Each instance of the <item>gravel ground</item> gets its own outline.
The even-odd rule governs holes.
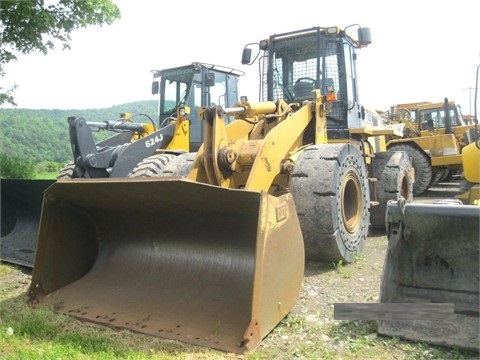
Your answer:
[[[306,347],[316,340],[322,342],[326,348],[336,353],[341,352],[342,344],[337,342],[329,333],[332,327],[339,325],[342,321],[334,319],[334,303],[366,303],[378,302],[380,285],[384,259],[387,246],[387,238],[384,234],[377,232],[370,235],[365,245],[364,252],[352,264],[307,262],[304,277],[303,284],[298,300],[290,313],[289,318],[299,319],[300,326],[303,332],[289,331],[275,331],[265,338],[260,348],[288,348],[293,343],[304,342]],[[309,330],[316,333],[319,337],[308,336]],[[373,330],[368,336],[375,338],[377,334]]]
[[[292,352],[291,344],[303,341],[306,348],[317,341],[322,343],[327,351],[323,351],[322,355],[334,356],[332,358],[350,358],[352,346],[355,346],[355,337],[361,337],[366,341],[362,344],[372,348],[364,356],[360,350],[358,358],[392,359],[420,358],[425,359],[441,359],[466,358],[479,359],[478,354],[467,352],[457,354],[455,349],[442,348],[414,342],[400,341],[398,346],[381,346],[382,340],[392,338],[383,338],[376,333],[376,321],[342,321],[334,319],[334,303],[374,303],[379,301],[379,292],[388,240],[384,232],[377,231],[370,233],[365,245],[363,254],[350,264],[330,264],[310,262],[306,264],[305,274],[302,288],[299,299],[289,315],[305,320],[301,328],[302,332],[289,331],[288,335],[281,331],[275,331],[266,338],[261,344],[261,348],[282,348]],[[419,196],[414,198],[414,202],[425,203],[432,203],[441,199],[452,199],[458,192],[459,183],[455,182],[439,184]],[[423,349],[409,352],[412,345],[417,345]],[[309,332],[314,332],[317,336],[307,336]],[[310,357],[299,355],[300,359]]]

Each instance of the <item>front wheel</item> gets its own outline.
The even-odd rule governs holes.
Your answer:
[[[164,168],[162,172],[161,176],[188,176],[188,175],[192,168],[197,155],[196,151],[191,153],[183,153],[177,156],[168,163]]]
[[[294,199],[304,240],[306,259],[325,262],[336,261],[352,262],[357,254],[361,253],[368,234],[369,222],[369,190],[366,166],[361,154],[357,148],[350,144],[329,144],[312,146],[305,149],[297,161],[292,175],[291,192]]]
[[[132,171],[129,175],[129,177],[156,177],[161,176],[164,169],[171,160],[175,158],[176,155],[170,154],[160,153],[162,154],[156,154],[146,158],[139,163]]]
[[[57,180],[67,180],[71,179],[75,177],[75,163],[72,161],[64,165],[62,169],[60,169],[57,175]]]

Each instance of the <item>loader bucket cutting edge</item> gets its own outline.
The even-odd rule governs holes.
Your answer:
[[[28,267],[33,267],[34,257],[38,233],[43,196],[43,194],[47,187],[53,184],[56,180],[36,180],[14,179],[1,179],[1,237],[0,258],[4,261]]]
[[[227,189],[189,181],[184,178],[118,178],[114,179],[82,179],[56,183],[47,190],[43,207],[35,263],[29,294],[31,305],[51,306],[58,311],[88,321],[236,353],[243,353],[254,348],[287,314],[296,302],[302,283],[304,267],[303,240],[292,197],[289,193],[277,198],[266,193]]]
[[[426,303],[454,303],[454,315],[441,320],[389,321],[379,321],[378,328],[379,334],[402,337],[412,340],[476,350],[480,350],[479,327],[479,286],[480,282],[479,243],[480,207],[471,205],[455,205],[408,203],[401,206],[396,202],[390,202],[387,207],[388,236],[389,240],[381,286],[380,299],[383,303],[421,302]]]

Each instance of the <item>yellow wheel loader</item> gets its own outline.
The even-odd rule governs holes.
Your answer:
[[[478,121],[475,115],[471,134],[477,138],[462,148],[461,153],[464,181],[455,199],[443,199],[430,204],[415,202],[406,204],[402,199],[388,202],[386,216],[387,224],[388,246],[384,264],[379,300],[383,303],[405,303],[413,310],[417,304],[436,303],[448,306],[452,310],[440,316],[434,313],[435,319],[426,318],[424,314],[419,313],[416,319],[378,320],[378,334],[393,336],[480,351],[479,309],[480,283],[480,143],[478,137]],[[478,86],[480,65],[477,69],[475,100],[475,114],[477,113]]]
[[[448,178],[449,174],[462,172],[462,159],[461,152],[464,146],[478,139],[479,135],[474,125],[465,122],[457,104],[445,98],[444,103],[423,103],[401,104],[391,108],[389,116],[390,123],[401,123],[405,124],[403,136],[388,136],[387,147],[390,150],[405,151],[411,158],[413,167],[415,171],[415,178],[413,186],[413,194],[417,196],[422,194],[429,188],[436,185],[440,180]]]
[[[177,155],[151,177],[141,176],[150,166],[145,166],[139,175],[125,178],[81,179],[56,182],[45,191],[35,262],[29,294],[31,305],[51,306],[56,310],[80,319],[236,353],[244,353],[257,347],[261,341],[288,313],[296,302],[302,283],[305,260],[349,262],[361,252],[369,230],[371,205],[377,202],[370,192],[376,182],[383,182],[382,191],[408,196],[411,192],[410,163],[403,153],[387,153],[376,170],[380,178],[373,178],[374,146],[368,139],[380,140],[386,129],[366,129],[358,125],[368,116],[356,97],[355,50],[370,43],[370,29],[359,27],[357,40],[338,27],[318,27],[272,36],[258,45],[263,52],[266,100],[253,102],[244,97],[232,107],[208,106],[200,108],[204,141],[197,151]],[[252,51],[245,49],[242,59],[247,64]]]
[[[57,179],[61,181],[77,178],[102,178],[136,176],[154,176],[176,155],[190,151],[197,151],[202,142],[203,124],[198,117],[198,109],[211,103],[230,106],[238,102],[238,78],[243,75],[242,71],[218,65],[196,62],[185,66],[153,71],[152,94],[158,94],[159,98],[158,125],[147,114],[122,114],[119,119],[100,122],[88,121],[81,117],[72,116],[67,119],[71,146],[74,160],[65,165],[58,173]],[[2,261],[29,267],[33,265],[44,190],[56,180],[39,180],[1,179],[1,221],[2,225],[0,257]],[[94,134],[98,132],[107,132],[114,135],[97,142]],[[143,118],[147,118],[147,122],[138,122]]]

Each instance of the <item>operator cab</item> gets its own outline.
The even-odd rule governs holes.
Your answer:
[[[160,128],[176,117],[177,109],[181,106],[187,106],[191,109],[188,119],[190,123],[190,151],[196,152],[203,142],[203,122],[198,116],[198,110],[202,107],[217,105],[224,107],[230,107],[238,102],[238,78],[245,73],[238,70],[227,68],[222,66],[203,63],[194,63],[190,65],[162,70],[153,70],[152,94],[159,94],[158,120]]]
[[[356,77],[356,56],[355,49],[366,46],[371,43],[370,29],[366,28],[358,28],[358,40],[355,40],[347,34],[348,27],[343,30],[337,27],[315,27],[309,29],[274,35],[269,38],[258,43],[259,53],[263,51],[263,63],[259,65],[262,74],[261,85],[261,101],[277,101],[282,99],[290,103],[313,99],[313,90],[320,89],[322,95],[336,93],[336,100],[332,104],[332,109],[327,118],[327,129],[329,138],[349,138],[349,128],[363,127],[365,120],[365,110],[358,102],[358,95]],[[241,63],[250,65],[257,59],[258,55],[251,62],[251,43],[245,47]]]

